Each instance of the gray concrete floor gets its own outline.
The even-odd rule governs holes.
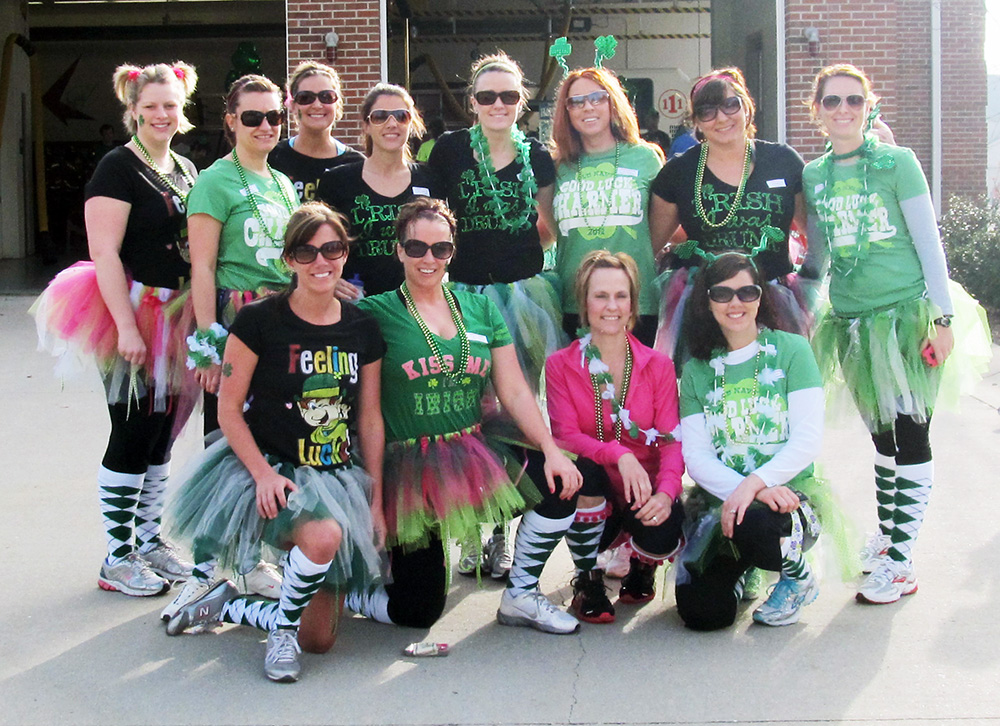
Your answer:
[[[1000,724],[1000,631],[993,608],[1000,602],[1000,537],[993,512],[997,474],[993,455],[1000,447],[1000,364],[964,403],[962,413],[938,412],[932,430],[938,476],[929,513],[916,553],[920,592],[890,607],[861,606],[854,601],[854,586],[826,573],[820,598],[805,610],[800,624],[774,630],[751,624],[749,607],[733,629],[701,635],[682,628],[671,592],[642,607],[619,606],[617,622],[561,637],[497,625],[494,617],[501,586],[455,577],[445,617],[428,632],[378,625],[353,616],[344,619],[336,648],[325,656],[305,655],[303,680],[293,685],[272,685],[262,676],[262,633],[230,626],[212,635],[166,638],[157,617],[165,598],[131,598],[99,590],[95,583],[104,547],[93,481],[109,431],[100,384],[93,370],[62,385],[52,377],[52,359],[36,350],[28,297],[0,297],[0,390],[5,411],[0,426],[0,551],[7,579],[0,594],[0,724],[799,724]],[[875,527],[870,443],[861,423],[851,417],[828,428],[821,464],[860,530]],[[571,563],[562,546],[543,574],[543,590],[559,603],[568,600]],[[428,639],[452,644],[450,657],[414,661],[400,655],[406,643]],[[186,433],[174,452],[178,466],[199,448],[195,437]]]

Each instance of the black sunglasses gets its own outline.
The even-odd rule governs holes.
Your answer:
[[[605,90],[599,90],[586,94],[572,96],[568,96],[566,100],[568,108],[582,108],[587,101],[593,106],[601,105],[607,102],[610,96],[609,92]]]
[[[406,255],[412,258],[421,258],[425,256],[428,250],[430,250],[434,258],[441,260],[449,259],[454,253],[455,245],[452,241],[443,241],[430,244],[417,240],[410,239],[402,242],[402,246]]]
[[[761,297],[762,291],[760,285],[751,285],[743,286],[737,289],[722,285],[716,285],[708,288],[708,295],[711,301],[718,303],[727,303],[731,301],[734,296],[738,297],[741,302],[748,303],[756,301]]]
[[[484,106],[493,106],[499,97],[503,104],[509,106],[517,105],[522,99],[521,92],[514,90],[510,90],[498,92],[489,90],[475,92],[474,97],[477,103]]]
[[[848,106],[853,109],[861,109],[865,104],[867,99],[863,96],[858,94],[853,94],[849,95],[844,98],[838,95],[831,94],[823,97],[821,103],[825,110],[832,111],[837,110],[845,99]]]
[[[309,264],[315,261],[318,255],[322,254],[324,258],[331,261],[339,259],[347,255],[348,251],[348,247],[346,243],[340,240],[336,240],[325,243],[318,247],[307,244],[296,247],[291,251],[290,256],[294,261],[300,264]]]
[[[259,127],[266,118],[269,125],[275,127],[284,123],[285,119],[285,110],[272,110],[265,112],[253,110],[245,110],[240,115],[240,120],[243,125],[247,127],[254,128]]]
[[[390,117],[394,118],[399,124],[405,124],[409,122],[411,118],[411,114],[409,110],[405,109],[395,109],[391,110],[379,109],[371,112],[368,116],[368,120],[371,124],[378,125],[384,125],[388,121]]]
[[[332,90],[324,90],[319,92],[305,91],[300,91],[295,94],[294,100],[297,105],[311,105],[318,99],[323,104],[329,105],[334,104],[339,100],[338,94]]]
[[[732,116],[739,112],[743,106],[743,102],[741,96],[732,96],[725,99],[719,104],[704,104],[695,107],[694,113],[697,120],[703,122],[709,122],[715,119],[720,110],[727,116]]]

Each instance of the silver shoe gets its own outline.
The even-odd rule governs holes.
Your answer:
[[[215,585],[215,581],[204,581],[191,577],[185,583],[183,587],[173,600],[161,611],[161,620],[168,621],[178,612],[180,608],[202,597]]]
[[[133,552],[116,564],[110,566],[105,561],[101,567],[98,584],[104,590],[121,592],[128,595],[140,597],[161,595],[170,588],[169,582],[152,571],[142,557]]]
[[[228,580],[224,580],[213,587],[200,598],[181,607],[169,621],[166,628],[167,635],[174,636],[190,630],[202,631],[211,629],[221,624],[221,619],[224,606],[240,594],[234,584]]]
[[[191,575],[194,565],[180,556],[174,545],[162,540],[159,545],[151,551],[140,554],[152,571],[163,578],[171,582],[175,582],[188,579]]]
[[[513,558],[512,548],[504,534],[493,534],[484,547],[484,555],[485,569],[493,579],[501,580],[508,577],[512,566]]]
[[[266,676],[271,680],[277,682],[296,682],[301,672],[298,656],[301,651],[297,639],[297,630],[277,628],[270,631],[268,637],[264,668]]]

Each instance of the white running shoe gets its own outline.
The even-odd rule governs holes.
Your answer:
[[[98,584],[101,589],[120,592],[127,595],[139,597],[160,595],[167,592],[170,587],[170,583],[152,571],[143,558],[134,552],[115,564],[109,565],[106,561],[102,563],[98,580]]]
[[[860,553],[862,573],[868,574],[874,571],[888,555],[888,551],[891,544],[891,538],[887,535],[879,532],[870,535]]]
[[[886,557],[868,577],[858,590],[857,601],[874,604],[889,604],[897,601],[903,596],[911,595],[916,592],[918,588],[916,579],[911,563],[898,562]]]
[[[268,636],[264,668],[266,676],[271,680],[277,682],[296,682],[299,678],[301,669],[298,658],[301,650],[297,640],[297,629],[276,628],[270,631]]]
[[[273,564],[261,560],[250,572],[241,575],[244,593],[254,594],[273,599],[279,599],[282,585],[282,575]]]
[[[510,588],[505,588],[497,614],[497,620],[501,625],[531,627],[545,632],[557,634],[570,634],[578,631],[580,626],[579,621],[571,615],[555,607],[537,587],[514,596]]]
[[[198,599],[216,584],[212,581],[205,581],[192,577],[188,578],[183,587],[171,602],[162,609],[160,617],[164,621],[169,621],[178,611],[182,607]]]
[[[151,570],[158,575],[172,583],[188,579],[191,575],[194,564],[181,557],[174,545],[162,540],[157,547],[139,555],[144,559]]]

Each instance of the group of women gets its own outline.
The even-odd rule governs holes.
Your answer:
[[[880,533],[869,542],[859,600],[885,604],[917,590],[911,555],[933,477],[927,431],[956,313],[924,177],[912,153],[867,134],[875,99],[864,73],[849,65],[826,68],[817,78],[810,107],[833,149],[807,166],[791,148],[754,139],[754,103],[737,68],[713,71],[694,83],[691,116],[701,144],[664,164],[661,150],[643,140],[619,80],[600,66],[571,71],[556,95],[552,153],[516,129],[527,96],[521,68],[502,52],[476,61],[469,76],[473,127],[440,135],[425,165],[410,159],[410,141],[424,132],[420,114],[404,88],[379,83],[361,103],[364,156],[331,135],[344,110],[339,79],[331,67],[305,62],[289,78],[286,94],[261,75],[239,78],[226,97],[224,128],[234,150],[201,174],[169,148],[197,79],[188,65],[121,66],[114,79],[132,141],[102,160],[86,192],[91,259],[59,274],[36,305],[40,333],[99,360],[113,429],[97,482],[108,545],[99,580],[102,588],[151,596],[186,581],[163,614],[170,635],[232,621],[269,632],[264,671],[273,681],[297,680],[300,648],[320,653],[333,646],[342,605],[380,622],[428,628],[446,606],[448,540],[480,543],[480,526],[493,526],[503,551],[504,524],[521,513],[497,621],[559,634],[616,619],[597,553],[621,545],[630,554],[618,604],[652,600],[658,565],[677,559],[677,612],[691,629],[731,626],[757,569],[779,572],[777,583],[752,617],[765,625],[790,625],[819,592],[805,553],[823,527],[842,541],[845,527],[827,485],[812,469],[822,443],[823,373],[843,376],[875,441]],[[206,434],[221,428],[171,501],[167,519],[174,536],[192,546],[191,563],[159,534],[171,442],[203,389]],[[831,304],[810,344],[814,313],[795,274],[788,242],[792,222],[809,231],[808,257],[798,276],[819,280],[832,253]],[[565,537],[576,567],[570,613],[555,607],[538,588],[545,562]],[[244,575],[246,596],[215,572],[223,567]],[[661,296],[656,285],[657,253],[668,262]],[[299,133],[278,144],[289,111]],[[544,249],[556,241],[555,270],[544,270]],[[685,465],[696,486],[684,498],[681,481]],[[536,401],[546,399],[551,433]]]

